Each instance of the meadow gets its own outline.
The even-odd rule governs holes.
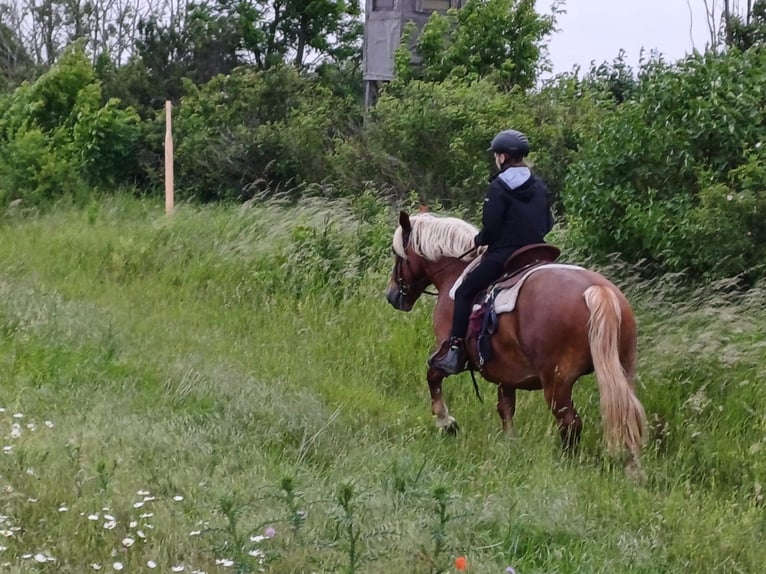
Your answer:
[[[514,438],[503,437],[494,406],[494,386],[480,382],[484,403],[477,401],[467,373],[445,381],[446,398],[463,431],[456,438],[439,435],[431,418],[424,366],[431,344],[429,299],[421,300],[410,315],[395,311],[385,302],[395,215],[374,202],[303,201],[300,205],[182,206],[169,218],[158,201],[120,197],[40,212],[12,205],[0,217],[0,571],[14,574],[38,572],[120,572],[423,573],[456,572],[455,558],[465,557],[467,572],[532,574],[617,573],[758,573],[766,563],[764,493],[766,482],[766,291],[761,283],[743,292],[726,281],[690,288],[678,274],[645,279],[623,264],[602,269],[627,293],[640,319],[638,393],[651,422],[644,454],[645,483],[632,482],[602,448],[598,396],[592,376],[577,383],[575,399],[586,426],[578,454],[562,458],[555,425],[540,393],[520,393]]]

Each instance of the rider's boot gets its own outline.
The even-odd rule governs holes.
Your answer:
[[[439,357],[433,356],[429,362],[429,367],[440,369],[448,375],[460,373],[465,369],[466,360],[464,348],[464,343],[462,338],[455,337],[451,337],[449,341],[449,349],[445,354]]]

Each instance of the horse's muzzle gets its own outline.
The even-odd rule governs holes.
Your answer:
[[[398,288],[394,287],[388,289],[386,297],[388,302],[392,305],[395,309],[407,312],[411,311],[413,307],[412,303],[408,302],[402,295]]]

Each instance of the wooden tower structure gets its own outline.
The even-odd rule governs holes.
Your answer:
[[[464,0],[365,0],[365,17],[363,57],[364,103],[366,110],[374,105],[381,83],[391,81],[394,77],[394,53],[400,43],[405,26],[409,22],[414,22],[419,33],[433,12],[444,13],[451,8],[460,8]]]

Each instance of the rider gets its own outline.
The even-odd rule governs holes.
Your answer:
[[[455,301],[448,352],[440,357],[432,357],[428,364],[449,374],[455,374],[464,370],[466,361],[463,340],[466,334],[471,310],[475,296],[503,274],[505,262],[514,251],[531,244],[544,242],[544,237],[553,227],[553,219],[549,204],[548,188],[540,178],[534,175],[524,161],[530,150],[527,136],[518,130],[505,130],[495,136],[488,151],[494,152],[494,157],[499,173],[492,178],[483,204],[482,229],[474,239],[475,247],[486,245],[487,249],[477,267],[464,277],[455,294]]]

